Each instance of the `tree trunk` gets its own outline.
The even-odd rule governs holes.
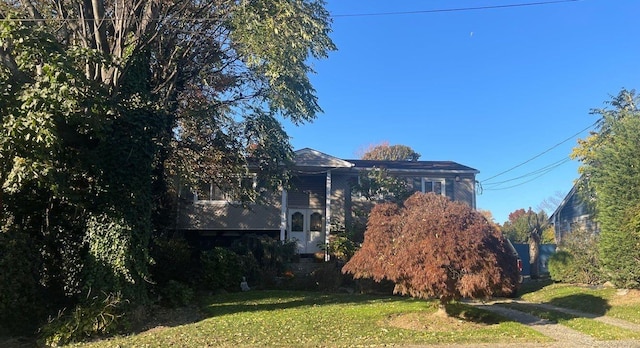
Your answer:
[[[443,317],[447,317],[449,316],[446,310],[446,303],[445,303],[441,301],[438,304],[438,308],[436,314],[437,315]]]
[[[540,240],[540,236],[534,230],[530,235],[529,240],[530,262],[530,275],[531,279],[535,279],[539,278],[540,274],[539,267],[539,254],[540,246],[539,248]]]

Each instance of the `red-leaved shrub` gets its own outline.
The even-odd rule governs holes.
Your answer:
[[[515,291],[518,281],[518,273],[515,256],[511,254],[500,231],[480,214],[463,203],[454,202],[443,196],[430,193],[416,193],[406,200],[403,206],[391,203],[377,204],[370,213],[362,247],[343,268],[342,272],[353,274],[355,278],[372,278],[378,281],[386,278],[396,284],[394,292],[421,298],[438,298],[442,304],[461,298],[485,298],[500,294],[509,294]]]

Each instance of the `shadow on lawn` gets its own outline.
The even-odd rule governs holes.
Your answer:
[[[492,325],[510,321],[510,320],[489,311],[478,308],[462,303],[451,303],[446,305],[446,312],[449,317],[478,324]]]
[[[517,293],[519,297],[525,294],[535,292],[540,290],[549,285],[554,284],[554,281],[549,278],[532,279],[526,278],[524,282],[519,286]]]
[[[605,315],[611,307],[606,299],[601,297],[588,294],[574,294],[556,298],[549,301],[548,304],[558,307],[567,308],[600,316]]]
[[[204,311],[212,316],[224,315],[243,312],[270,311],[289,309],[299,307],[341,304],[349,305],[358,304],[365,304],[375,302],[390,302],[398,299],[401,297],[353,294],[329,293],[298,291],[250,291],[252,292],[228,294],[208,297],[203,304]]]

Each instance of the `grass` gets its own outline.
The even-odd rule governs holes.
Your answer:
[[[563,325],[588,335],[598,340],[611,340],[634,339],[640,339],[640,332],[638,332],[610,325],[590,319],[579,317],[564,313],[540,308],[530,304],[512,303],[500,305],[531,314],[540,318],[546,319]]]
[[[546,285],[534,291],[528,291],[524,288],[522,299],[531,302],[546,303],[560,307],[568,308],[598,315],[605,315],[629,321],[640,325],[640,290],[619,291],[613,288],[593,287],[582,286],[563,284],[541,283]]]
[[[529,328],[478,308],[459,303],[447,306],[448,317],[437,315],[437,302],[394,296],[380,296],[288,291],[252,291],[244,293],[233,293],[204,298],[197,316],[193,310],[188,310],[181,315],[171,310],[169,320],[157,320],[151,329],[137,334],[77,345],[79,347],[151,347],[164,346],[197,347],[215,346],[226,347],[333,347],[483,343],[544,343],[552,340]],[[530,302],[546,303],[598,315],[607,315],[640,324],[640,290],[620,291],[615,289],[561,284],[555,284],[549,281],[526,282],[520,290],[523,299]],[[640,339],[640,333],[589,319],[527,305],[512,303],[507,306],[562,324],[601,340]]]
[[[145,347],[168,346],[193,347],[217,346],[252,347],[338,347],[467,343],[548,342],[548,338],[531,329],[498,316],[464,304],[454,304],[447,307],[448,317],[437,314],[435,302],[395,296],[378,296],[286,291],[251,291],[253,292],[226,294],[207,298],[203,307],[204,318],[196,322],[168,327],[159,327],[134,335],[78,345],[82,347]]]

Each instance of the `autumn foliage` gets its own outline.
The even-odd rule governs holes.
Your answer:
[[[342,272],[353,274],[355,278],[372,278],[377,281],[386,279],[395,283],[395,293],[422,298],[439,298],[442,304],[461,298],[486,298],[494,295],[509,294],[516,290],[518,275],[515,256],[511,254],[500,231],[483,216],[463,203],[452,201],[441,195],[417,193],[406,200],[402,206],[392,203],[379,204],[374,207],[369,218],[363,246],[343,268]]]

